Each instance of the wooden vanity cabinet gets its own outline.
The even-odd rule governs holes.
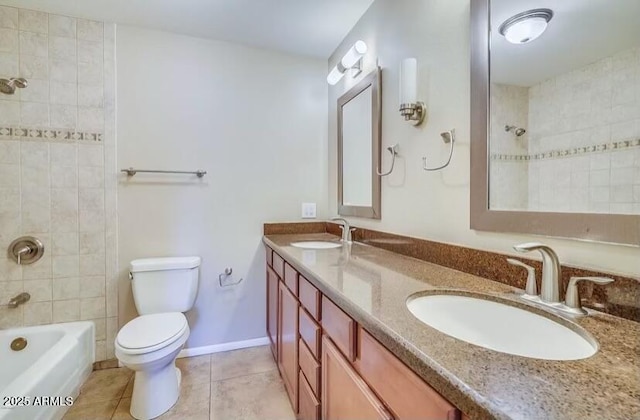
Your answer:
[[[267,247],[267,331],[278,367],[293,408],[298,420],[399,419],[459,420],[466,419],[459,410],[440,395],[332,301],[325,296],[281,257]]]

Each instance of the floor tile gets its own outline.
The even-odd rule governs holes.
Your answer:
[[[176,366],[182,371],[182,384],[187,385],[203,383],[209,383],[211,370],[210,366],[211,362],[211,355],[204,355],[195,357],[176,359]]]
[[[214,381],[275,370],[277,367],[274,361],[269,346],[256,347],[220,353],[211,354],[211,380]]]
[[[278,372],[273,370],[268,372],[233,378],[212,383],[211,393],[210,420],[223,420],[232,419],[255,420],[271,419],[286,420],[294,420],[295,416],[292,409],[280,378]]]
[[[114,400],[110,401],[105,401],[83,404],[73,404],[62,419],[64,420],[106,420],[110,419],[115,411],[118,404],[118,400]]]
[[[91,403],[105,401],[118,400],[121,398],[129,380],[133,375],[133,371],[126,368],[118,368],[116,369],[105,369],[92,372],[88,379],[81,389],[80,395],[77,400],[77,404],[81,405]]]

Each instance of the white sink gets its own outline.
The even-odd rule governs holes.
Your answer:
[[[305,241],[303,242],[295,242],[291,243],[291,246],[303,249],[327,249],[338,248],[342,246],[342,244],[337,242],[317,241]]]
[[[500,352],[532,358],[548,360],[577,360],[590,357],[597,352],[597,342],[585,331],[580,333],[548,318],[516,307],[484,299],[450,294],[437,294],[409,298],[407,305],[410,312],[424,323],[448,335],[463,341]]]

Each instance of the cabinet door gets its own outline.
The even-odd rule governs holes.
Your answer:
[[[322,337],[322,387],[321,398],[322,420],[350,420],[354,419],[383,420],[391,420],[391,416],[378,399],[359,376],[336,347],[326,335]]]
[[[267,269],[267,318],[266,323],[267,334],[271,342],[271,347],[273,355],[277,360],[277,345],[278,341],[277,339],[278,317],[278,278],[276,274],[269,266]]]
[[[298,309],[299,304],[296,298],[287,288],[283,282],[279,282],[279,289],[280,320],[279,325],[279,342],[278,363],[283,380],[293,408],[296,414],[298,411]]]

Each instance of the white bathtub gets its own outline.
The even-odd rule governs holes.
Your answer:
[[[80,388],[91,372],[95,357],[94,326],[92,322],[75,322],[42,326],[0,330],[0,420],[40,420],[61,419],[68,408],[69,397],[76,398]],[[24,337],[27,341],[27,347],[20,351],[13,351],[10,347],[11,342],[18,337]],[[60,399],[45,399],[41,397],[60,397]]]

